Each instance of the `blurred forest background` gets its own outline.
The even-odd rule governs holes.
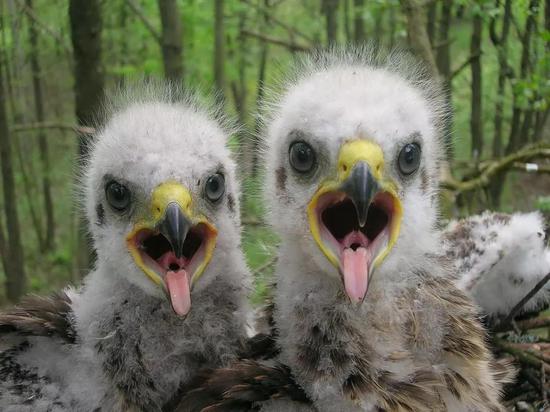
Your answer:
[[[133,78],[164,77],[216,92],[227,113],[246,125],[246,132],[232,138],[235,146],[253,150],[256,143],[252,136],[260,130],[256,113],[272,78],[303,52],[330,45],[373,43],[384,48],[398,46],[410,48],[425,62],[431,73],[446,85],[455,115],[448,126],[451,138],[448,171],[442,176],[444,216],[448,218],[475,213],[488,208],[510,211],[539,209],[547,214],[550,210],[550,0],[117,0],[0,0],[0,160],[1,164],[0,229],[0,305],[18,300],[22,293],[51,291],[69,283],[78,284],[90,265],[83,228],[75,201],[75,173],[79,167],[79,157],[93,131],[93,119],[104,90]],[[256,300],[262,295],[263,285],[273,263],[272,253],[277,241],[262,222],[262,206],[252,194],[243,203],[244,245],[250,265],[257,276]],[[252,150],[244,150],[240,160],[247,189],[253,194],[259,186],[257,160]]]

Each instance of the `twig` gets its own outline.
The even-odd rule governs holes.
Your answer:
[[[252,274],[255,276],[263,272],[264,270],[273,265],[277,262],[277,256],[274,256],[266,262],[255,269]]]
[[[521,395],[516,396],[511,399],[505,400],[504,403],[510,410],[514,410],[515,407],[518,402],[531,400],[537,397],[538,395],[536,392],[532,391],[527,391],[529,392],[522,391]]]
[[[546,372],[543,366],[541,366],[541,373],[540,386],[540,390],[543,396],[543,401],[546,402],[547,402],[548,396],[547,397],[546,382]]]
[[[482,53],[481,52],[469,56],[469,58],[461,64],[458,68],[451,72],[449,76],[449,80],[451,81],[463,70],[476,58],[480,57]]]
[[[540,383],[540,379],[539,379],[534,371],[530,370],[525,370],[525,369],[521,371],[521,376],[525,378],[525,379],[532,387],[541,392],[542,396],[545,396],[549,390],[548,388],[542,387],[541,387]],[[541,364],[541,371],[544,371],[543,373],[545,373],[545,371],[544,366],[543,368]]]
[[[550,316],[544,316],[520,321],[515,321],[518,328],[522,333],[529,330],[542,328],[550,326]],[[504,332],[512,329],[512,325],[507,325],[499,324],[498,327],[500,329],[494,331]]]
[[[265,222],[261,220],[257,219],[250,218],[246,219],[247,218],[243,219],[242,220],[242,224],[246,226],[264,226],[265,224]]]
[[[506,318],[501,322],[501,326],[497,326],[496,330],[500,330],[502,326],[505,327],[511,323],[511,322],[523,307],[539,290],[543,288],[550,279],[550,272],[545,277],[536,284],[534,288],[521,299],[514,307],[510,312]]]
[[[54,129],[71,130],[77,133],[86,135],[90,135],[95,133],[95,128],[92,127],[75,125],[59,123],[51,122],[45,122],[41,123],[37,123],[21,124],[13,126],[10,130],[15,133],[39,129]]]
[[[547,371],[545,372],[550,372],[550,365],[538,359],[534,356],[522,350],[516,348],[508,342],[504,340],[499,338],[494,338],[493,342],[499,349],[513,356],[521,363],[528,366],[537,368],[538,370],[541,366]]]
[[[242,0],[242,2],[252,7],[266,15],[267,19],[278,25],[284,29],[291,34],[301,37],[309,43],[313,43],[314,41],[312,38],[302,32],[278,19],[272,15],[271,10],[265,7],[247,0]]]
[[[440,42],[436,42],[432,47],[432,49],[437,50],[442,47],[453,44],[454,43],[456,39],[452,38],[450,38]]]
[[[149,20],[141,8],[139,4],[138,4],[133,0],[126,0],[126,2],[131,9],[142,22],[147,29],[154,38],[161,46],[162,40],[161,36],[157,30]]]
[[[534,356],[538,359],[545,362],[550,364],[550,357],[541,352],[534,349],[526,349],[526,352]]]
[[[311,50],[311,47],[293,42],[284,40],[282,39],[269,36],[259,33],[251,31],[247,29],[241,30],[241,34],[259,39],[263,41],[285,47],[292,51],[306,51]]]

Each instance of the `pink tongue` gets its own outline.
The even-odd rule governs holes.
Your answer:
[[[177,315],[184,316],[189,312],[191,305],[190,289],[188,275],[185,270],[181,269],[176,272],[174,271],[168,271],[165,278],[171,301],[172,306]]]
[[[359,302],[363,300],[367,291],[368,283],[368,276],[370,260],[369,254],[366,248],[362,247],[358,247],[355,251],[350,248],[345,248],[342,255],[342,269],[344,280],[344,284],[346,292],[351,300],[355,302]]]

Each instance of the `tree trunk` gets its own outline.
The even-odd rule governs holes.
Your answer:
[[[476,161],[482,157],[483,145],[482,99],[482,84],[481,61],[481,47],[483,24],[483,20],[481,15],[477,13],[473,17],[473,29],[471,38],[470,51],[472,58],[470,67],[472,79],[471,84],[471,117],[470,121],[471,137],[471,151],[473,159]]]
[[[452,7],[453,3],[452,0],[448,0],[443,2],[442,1],[441,16],[439,23],[437,42],[438,43],[436,63],[439,71],[445,82],[447,82],[447,86],[451,86],[448,83],[450,79],[451,71],[450,48],[450,42],[449,33],[451,25],[452,13]],[[449,96],[450,94],[450,87],[449,88]]]
[[[364,0],[354,0],[354,40],[356,44],[361,44],[365,42],[365,33],[363,13],[364,11]]]
[[[236,39],[236,43],[231,49],[236,55],[238,76],[237,80],[231,80],[231,88],[234,100],[239,123],[242,128],[238,133],[239,145],[239,160],[241,167],[240,173],[242,177],[250,176],[251,170],[251,166],[253,161],[252,156],[250,139],[251,135],[245,127],[247,120],[247,90],[246,73],[248,46],[247,36],[243,35],[243,31],[246,27],[247,15],[247,9],[243,6],[238,13],[238,34]]]
[[[436,42],[435,39],[436,26],[437,12],[437,1],[432,1],[428,4],[427,17],[427,24],[426,29],[428,37],[433,48]],[[442,2],[446,3],[447,1]],[[442,6],[445,7],[445,4]]]
[[[398,27],[397,29],[396,7],[392,5],[389,9],[388,23],[389,27],[389,42],[388,46],[391,50],[394,47],[396,34]]]
[[[41,163],[42,185],[42,189],[46,222],[45,236],[41,241],[41,249],[44,251],[52,251],[55,241],[55,231],[54,210],[51,192],[50,175],[50,165],[47,140],[43,130],[39,130],[38,135],[38,143]],[[35,101],[36,121],[40,123],[45,121],[41,79],[41,70],[38,55],[38,34],[34,20],[29,18],[30,62],[32,74],[34,97]],[[26,0],[26,5],[29,10],[33,10],[32,0]]]
[[[547,122],[550,115],[550,108],[546,108],[546,110],[538,112],[536,118],[535,126],[533,132],[533,140],[536,141],[542,140],[544,138],[543,134],[544,127]],[[545,0],[544,23],[544,30],[546,33],[550,33],[550,0]],[[547,56],[550,56],[550,38],[547,36],[545,41],[544,50]],[[546,66],[545,70],[542,75],[547,79],[550,78],[550,67]]]
[[[539,0],[530,0],[529,5],[529,12],[527,16],[523,38],[521,39],[522,49],[520,72],[520,79],[526,79],[531,69],[530,64],[531,37],[536,27],[536,18],[538,10],[538,6]],[[520,147],[523,140],[521,134],[522,128],[521,121],[522,110],[519,106],[517,100],[517,96],[514,95],[514,107],[512,117],[512,122],[509,140],[506,150],[507,153],[512,153]]]
[[[119,47],[119,53],[117,53],[117,64],[123,67],[130,63],[129,52],[129,43],[130,39],[126,36],[122,36],[118,41]],[[122,32],[127,32],[128,28],[129,15],[128,14],[128,8],[126,3],[122,3],[120,6],[118,11],[119,13],[117,21],[118,29]],[[116,76],[115,81],[117,86],[124,87],[125,81],[125,75],[121,73],[121,74]]]
[[[245,30],[247,16],[246,15],[246,8],[243,7],[238,14],[238,29],[237,44],[233,51],[236,47],[236,53],[238,77],[238,81],[232,81],[231,86],[235,103],[235,107],[240,125],[244,125],[246,122],[246,116],[247,112],[246,107],[246,99],[247,95],[246,82],[246,69],[247,61],[246,56],[248,52],[247,45],[247,36],[243,35],[243,30]]]
[[[260,40],[261,44],[260,60],[258,70],[256,101],[256,111],[259,112],[261,110],[264,98],[265,90],[265,82],[267,65],[267,61],[269,53],[269,44],[264,40]],[[252,156],[251,172],[250,175],[256,176],[258,169],[258,139],[256,138],[260,133],[262,125],[259,115],[256,119],[254,126],[254,133],[250,142],[249,150]],[[263,16],[260,31],[263,34],[269,24],[269,18],[268,14],[270,6],[269,0],[263,0],[264,6],[266,11],[262,14]]]
[[[438,79],[439,74],[426,29],[426,12],[424,7],[420,0],[399,0],[407,21],[407,31],[409,44],[415,54],[425,63],[426,67],[430,74],[434,79]]]
[[[492,21],[491,28],[491,38],[494,45],[497,49],[499,68],[495,108],[494,123],[494,129],[492,153],[494,158],[500,158],[503,154],[503,142],[502,135],[504,103],[504,99],[499,97],[505,96],[505,85],[509,70],[507,61],[508,57],[508,35],[510,30],[511,16],[511,10],[512,0],[505,0],[504,11],[502,22],[502,31],[499,37],[493,30],[494,26]]]
[[[337,18],[338,0],[322,0],[322,11],[325,15],[326,23],[326,29],[327,43],[330,47],[337,43]]]
[[[8,258],[4,261],[9,265],[6,268],[6,279],[5,281],[7,298],[12,302],[16,302],[24,292],[26,283],[23,248],[22,247],[16,196],[12,159],[11,144],[7,120],[6,101],[6,94],[4,84],[3,68],[4,62],[0,63],[0,153],[4,207],[6,222],[8,250]]]
[[[449,36],[452,18],[452,14],[453,0],[447,0],[441,3],[441,14],[438,27],[437,40],[437,44],[436,63],[438,71],[441,76],[447,103],[451,108],[452,102],[451,66],[450,51],[451,44]],[[445,124],[446,152],[448,160],[451,160],[454,155],[454,150],[452,138],[453,118],[452,120],[452,112]]]
[[[225,61],[225,41],[224,37],[225,33],[224,28],[224,0],[214,0],[214,78],[217,96],[216,94],[218,104],[223,104],[225,99],[225,69],[224,65]]]
[[[15,139],[13,145],[12,156],[14,151],[15,151],[17,159],[19,163],[19,168],[22,179],[23,187],[28,209],[31,219],[30,219],[36,235],[38,245],[40,246],[44,243],[43,239],[44,239],[42,228],[42,223],[41,216],[37,212],[34,204],[35,196],[37,189],[34,183],[38,180],[32,172],[33,172],[32,168],[28,168],[33,176],[29,177],[27,170],[27,166],[29,165],[28,158],[23,153],[21,146],[20,140]]]
[[[104,75],[101,57],[102,52],[101,43],[102,24],[101,5],[101,0],[70,0],[69,5],[70,28],[74,55],[75,97],[75,110],[78,124],[85,126],[93,125],[104,94]],[[90,266],[94,256],[91,246],[90,239],[85,228],[85,221],[81,218],[78,230],[78,250],[76,263],[78,270],[87,270]],[[87,136],[81,133],[78,137],[78,155],[79,169],[83,166],[88,151]]]
[[[528,78],[533,70],[533,66],[532,61],[537,61],[536,50],[537,52],[536,45],[532,54],[531,44],[533,35],[537,36],[537,17],[539,10],[539,0],[532,0],[529,5],[529,11],[524,36],[523,43],[525,53],[522,53],[522,78]],[[531,98],[529,102],[529,107],[524,112],[523,123],[520,131],[519,146],[529,143],[532,125],[532,120],[535,113],[531,105],[532,105],[535,98]],[[539,97],[538,90],[534,92],[534,96]]]
[[[22,45],[20,33],[23,17],[15,0],[9,0],[7,3],[10,13],[12,44],[12,54],[9,60],[4,63],[5,71],[7,74],[10,70],[14,77],[16,73],[22,73],[26,65],[24,53],[24,48]],[[13,99],[13,114],[14,122],[19,123],[26,123],[29,119],[25,102],[21,105],[16,104],[19,103]],[[13,82],[13,90],[9,90],[10,86],[8,83],[8,90],[12,93],[11,96],[26,96],[25,90],[26,84],[20,84],[20,82]],[[8,69],[11,62],[11,70]]]
[[[0,2],[0,28],[1,32],[2,46],[0,49],[2,52],[2,56],[0,56],[0,59],[4,59],[6,63],[4,67],[5,71],[6,91],[8,97],[9,105],[9,110],[14,116],[17,110],[15,105],[14,96],[12,76],[12,71],[8,62],[10,61],[8,50],[8,42],[6,36],[7,30],[7,26],[4,20],[9,18],[9,10],[7,13],[4,9],[4,3]],[[15,39],[12,37],[11,41],[15,44]],[[13,43],[11,46],[13,47]]]
[[[9,261],[9,255],[8,244],[6,239],[2,220],[3,220],[0,215],[0,260],[2,263],[2,267],[5,273],[11,272],[11,269]]]
[[[371,37],[373,39],[373,43],[376,51],[380,50],[383,44],[384,24],[385,8],[379,5],[376,9],[374,21],[374,29],[373,33]]]
[[[353,41],[352,40],[352,36],[350,24],[350,0],[343,0],[343,12],[344,28],[346,36],[346,40],[348,43]]]
[[[504,11],[502,21],[502,30],[500,36],[495,32],[495,19],[492,20],[490,26],[490,37],[494,45],[497,49],[497,55],[499,64],[499,68],[494,117],[494,129],[492,149],[492,157],[496,159],[503,155],[503,132],[504,110],[504,101],[506,80],[509,75],[508,58],[508,36],[510,29],[512,0],[506,0],[504,6]],[[505,174],[499,174],[492,181],[488,189],[492,209],[499,209],[502,190],[505,180]]]
[[[161,44],[164,68],[165,76],[167,79],[177,83],[181,82],[183,75],[183,56],[182,29],[181,18],[176,0],[158,0],[158,4],[161,20],[162,27]]]

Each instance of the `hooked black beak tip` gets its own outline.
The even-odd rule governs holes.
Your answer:
[[[172,247],[174,253],[177,258],[181,258],[183,255],[183,246],[188,233],[191,227],[191,223],[187,217],[186,217],[177,203],[171,202],[166,208],[164,217],[158,227],[159,231],[164,235]]]
[[[357,163],[354,166],[350,174],[342,186],[344,192],[347,193],[354,205],[357,213],[360,227],[364,227],[366,224],[369,207],[374,197],[379,190],[379,184],[372,174],[369,165],[365,162],[362,161]]]

